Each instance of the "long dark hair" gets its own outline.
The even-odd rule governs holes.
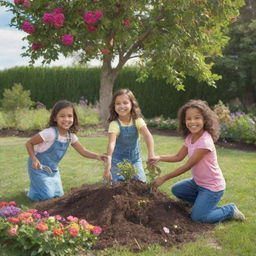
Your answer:
[[[185,138],[190,132],[186,126],[186,120],[185,122],[186,115],[186,111],[190,108],[195,108],[199,110],[204,119],[204,130],[208,131],[211,135],[214,141],[217,141],[219,137],[220,129],[217,116],[213,110],[211,110],[211,109],[206,101],[205,101],[194,99],[190,100],[184,105],[180,108],[178,112],[179,126],[179,131],[182,135]]]
[[[133,93],[128,89],[120,89],[113,95],[112,100],[109,107],[110,114],[108,120],[108,122],[110,122],[118,119],[118,115],[115,110],[115,102],[117,97],[121,95],[126,95],[128,96],[130,100],[132,105],[131,112],[132,119],[136,119],[140,117],[142,117],[141,111],[137,101]]]
[[[70,132],[75,133],[78,131],[79,124],[78,121],[77,114],[75,110],[74,105],[70,102],[66,100],[61,100],[57,102],[56,102],[52,109],[49,121],[47,125],[47,127],[57,127],[57,122],[55,121],[56,117],[60,110],[64,109],[65,108],[71,107],[73,110],[73,123],[69,130]]]

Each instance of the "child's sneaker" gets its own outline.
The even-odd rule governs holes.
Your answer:
[[[240,221],[244,221],[246,219],[244,214],[235,206],[237,205],[234,205],[234,210],[233,219],[240,220]]]

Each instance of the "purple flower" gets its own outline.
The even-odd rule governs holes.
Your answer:
[[[3,217],[16,216],[21,210],[21,209],[17,207],[10,205],[12,206],[7,206],[0,208],[0,216]]]
[[[46,211],[42,212],[41,215],[45,217],[49,217],[51,215]]]
[[[62,40],[63,44],[69,46],[73,44],[74,40],[73,36],[70,34],[66,34],[62,36]]]
[[[28,33],[29,34],[33,34],[31,33],[35,32],[35,27],[29,22],[25,20],[22,26],[22,30]]]

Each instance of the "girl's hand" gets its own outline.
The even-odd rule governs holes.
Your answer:
[[[41,164],[37,158],[35,157],[32,161],[32,168],[38,170],[42,169],[41,168]]]
[[[161,186],[165,181],[164,177],[162,176],[163,177],[159,177],[152,182],[152,186],[157,187]]]
[[[160,161],[160,156],[154,156],[156,157],[151,157],[148,159],[148,163],[151,165],[153,165]]]
[[[97,160],[105,162],[108,161],[108,156],[103,154],[98,154],[96,158]]]
[[[110,171],[110,170],[105,169],[103,174],[103,178],[106,183],[110,184],[112,179],[112,175]]]

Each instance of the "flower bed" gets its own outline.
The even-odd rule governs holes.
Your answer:
[[[74,252],[82,248],[90,248],[96,241],[102,230],[100,226],[94,226],[88,223],[85,219],[81,219],[71,216],[65,218],[59,215],[52,216],[51,217],[47,211],[39,212],[35,209],[23,209],[19,207],[14,201],[11,202],[0,202],[0,240],[4,242],[8,246],[15,247],[23,251],[28,255],[27,253],[31,253],[31,255],[49,255],[53,256],[70,255],[74,255]]]

